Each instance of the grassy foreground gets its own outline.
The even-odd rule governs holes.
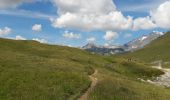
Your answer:
[[[120,59],[112,57],[106,57],[98,55],[94,55],[84,51],[78,49],[60,46],[56,46],[43,44],[33,41],[19,41],[4,39],[0,39],[0,100],[74,100],[81,96],[86,89],[90,86],[90,81],[88,75],[93,73],[94,69],[98,69],[98,73],[97,77],[99,81],[95,89],[91,92],[89,96],[89,100],[168,100],[170,97],[170,90],[165,88],[159,87],[142,82],[136,78],[150,79],[164,73],[156,69],[151,68],[142,63],[136,62],[130,62],[125,59]]]

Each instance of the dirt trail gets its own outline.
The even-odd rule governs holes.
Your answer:
[[[170,87],[170,69],[162,68],[162,65],[160,63],[159,61],[159,64],[157,66],[153,66],[153,67],[161,70],[165,72],[166,73],[156,78],[156,80],[150,81],[152,80],[147,80],[147,82],[157,85],[161,86]]]
[[[93,90],[96,85],[98,81],[98,78],[97,80],[96,76],[98,72],[96,69],[95,72],[91,75],[89,75],[89,79],[90,78],[92,82],[91,85],[83,95],[79,98],[77,99],[80,100],[88,100],[88,94]]]
[[[156,78],[157,79],[152,81],[148,80],[149,84],[150,83],[161,86],[170,87],[170,69],[161,68],[163,69],[160,69],[166,73]]]

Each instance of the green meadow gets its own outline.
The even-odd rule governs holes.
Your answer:
[[[93,54],[79,49],[61,46],[43,44],[33,41],[20,41],[5,39],[0,39],[0,100],[76,100],[90,87],[91,81],[88,76],[92,74],[94,70],[98,70],[98,74],[95,76],[98,80],[97,84],[88,96],[88,100],[169,100],[170,96],[170,89],[157,86],[144,82],[140,82],[139,78],[146,80],[149,79],[153,79],[158,76],[165,73],[161,71],[150,67],[147,62],[151,61],[158,60],[157,55],[161,59],[167,61],[170,59],[169,46],[170,35],[169,33],[155,41],[141,50],[131,53],[123,55],[109,56],[105,56]],[[133,61],[129,61],[128,58],[133,58],[138,60]]]

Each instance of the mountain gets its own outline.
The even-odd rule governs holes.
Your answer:
[[[104,55],[114,54],[121,53],[125,52],[123,46],[111,45],[113,46],[98,46],[92,43],[88,43],[88,44],[82,47],[82,49],[86,50],[90,52]]]
[[[104,46],[100,46],[96,45],[93,43],[89,43],[81,48],[83,49],[90,52],[104,55],[118,54],[134,51],[140,49],[147,45],[154,40],[162,36],[163,35],[165,34],[161,32],[157,32],[155,31],[149,34],[150,35],[145,35],[141,37],[131,41],[121,46],[120,44],[120,46],[116,45]]]
[[[113,56],[105,56],[93,54],[80,49],[62,46],[44,44],[34,41],[26,41],[3,39],[0,38],[0,100],[64,100],[77,100],[80,96],[84,95],[91,85],[92,79],[88,76],[94,75],[96,82],[93,88],[88,94],[88,100],[126,100],[164,100],[169,100],[170,96],[170,90],[165,88],[160,87],[139,81],[138,78],[147,79],[152,79],[152,77],[156,77],[164,73],[158,69],[154,69],[148,66],[143,63],[135,62],[130,62],[124,59],[120,59]],[[97,74],[92,74],[97,71]]]
[[[155,31],[149,34],[150,35],[145,35],[141,37],[131,41],[124,45],[126,48],[127,46],[127,51],[132,51],[140,49],[147,45],[154,40],[162,36],[163,35],[165,34],[162,32],[157,32]]]
[[[130,53],[127,54],[126,57],[136,58],[141,60],[144,61],[148,62],[152,62],[160,60],[162,60],[166,62],[170,62],[170,32],[167,32],[166,34],[156,39],[149,44],[147,45],[143,48],[134,52]],[[159,37],[159,34],[158,35]]]

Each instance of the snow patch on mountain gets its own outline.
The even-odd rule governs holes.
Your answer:
[[[160,37],[166,33],[155,31],[154,31],[148,35],[143,35],[142,37],[135,39],[131,41],[126,44],[122,45],[111,45],[107,44],[103,45],[96,45],[93,43],[89,43],[86,45],[82,47],[82,49],[95,53],[107,55],[112,54],[122,53],[129,52],[143,48],[145,46],[150,43],[154,40]]]

